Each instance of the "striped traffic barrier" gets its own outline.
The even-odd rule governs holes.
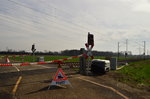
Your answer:
[[[69,60],[76,58],[78,58],[82,56],[87,56],[85,54],[81,54],[81,55],[71,57],[63,59],[55,60],[51,61],[39,62],[35,62],[21,63],[8,63],[10,64],[6,63],[7,64],[3,63],[0,63],[0,66],[22,66],[31,65],[44,64],[55,63],[59,63],[64,61]]]

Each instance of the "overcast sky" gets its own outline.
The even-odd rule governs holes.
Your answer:
[[[129,43],[128,47],[129,51],[131,51],[135,54],[143,53],[143,41],[146,41],[146,47],[148,51],[150,48],[149,43],[150,45],[150,0],[0,0],[0,50],[6,50],[6,48],[16,50],[20,50],[31,51],[31,44],[35,43],[37,51],[45,51],[43,50],[52,51],[59,51],[67,49],[79,49],[84,46],[87,40],[87,35],[89,31],[94,35],[95,39],[95,43],[94,50],[103,51],[112,51],[117,52],[117,42],[120,42],[120,50],[125,52],[125,42],[127,38]]]

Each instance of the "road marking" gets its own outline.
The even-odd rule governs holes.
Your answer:
[[[14,66],[12,66],[18,70],[16,71],[20,71],[18,67]]]
[[[37,66],[47,68],[51,68],[53,67],[49,67],[41,65],[34,65]]]
[[[122,66],[116,69],[119,70],[126,66],[127,65],[124,65]]]
[[[125,99],[129,99],[129,98],[117,90],[113,88],[99,83],[89,80],[79,77],[78,78],[80,79],[91,83],[97,85],[111,90],[121,96]]]
[[[22,76],[20,76],[17,81],[12,91],[13,95],[16,93],[19,83],[21,82]]]

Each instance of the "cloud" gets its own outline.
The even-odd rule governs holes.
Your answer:
[[[140,0],[140,1],[134,4],[133,10],[136,11],[142,12],[146,12],[150,13],[150,1],[148,0]]]
[[[5,49],[6,45],[14,49],[19,47],[17,45],[21,46],[20,49],[30,50],[29,48],[34,42],[39,47],[38,50],[50,50],[55,51],[66,49],[70,49],[84,47],[84,44],[87,40],[87,32],[93,33],[95,38],[95,50],[105,50],[116,51],[115,46],[116,46],[116,42],[127,39],[135,39],[144,40],[148,38],[150,29],[149,28],[150,24],[148,20],[150,16],[149,9],[149,0],[63,0],[63,2],[59,0],[17,0],[2,0],[0,7],[0,38],[1,44],[3,49]]]
[[[133,11],[139,12],[143,12],[150,13],[150,0],[120,0],[122,1],[129,4],[131,7]]]

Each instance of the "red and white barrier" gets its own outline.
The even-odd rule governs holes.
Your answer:
[[[8,57],[6,59],[6,63],[10,63],[10,61]]]
[[[30,65],[43,64],[55,63],[59,63],[60,64],[64,61],[72,59],[81,57],[82,56],[87,56],[85,54],[81,54],[81,55],[71,57],[63,59],[56,60],[43,62],[38,62],[24,63],[12,63],[2,64],[4,63],[0,64],[0,66],[21,66]]]

